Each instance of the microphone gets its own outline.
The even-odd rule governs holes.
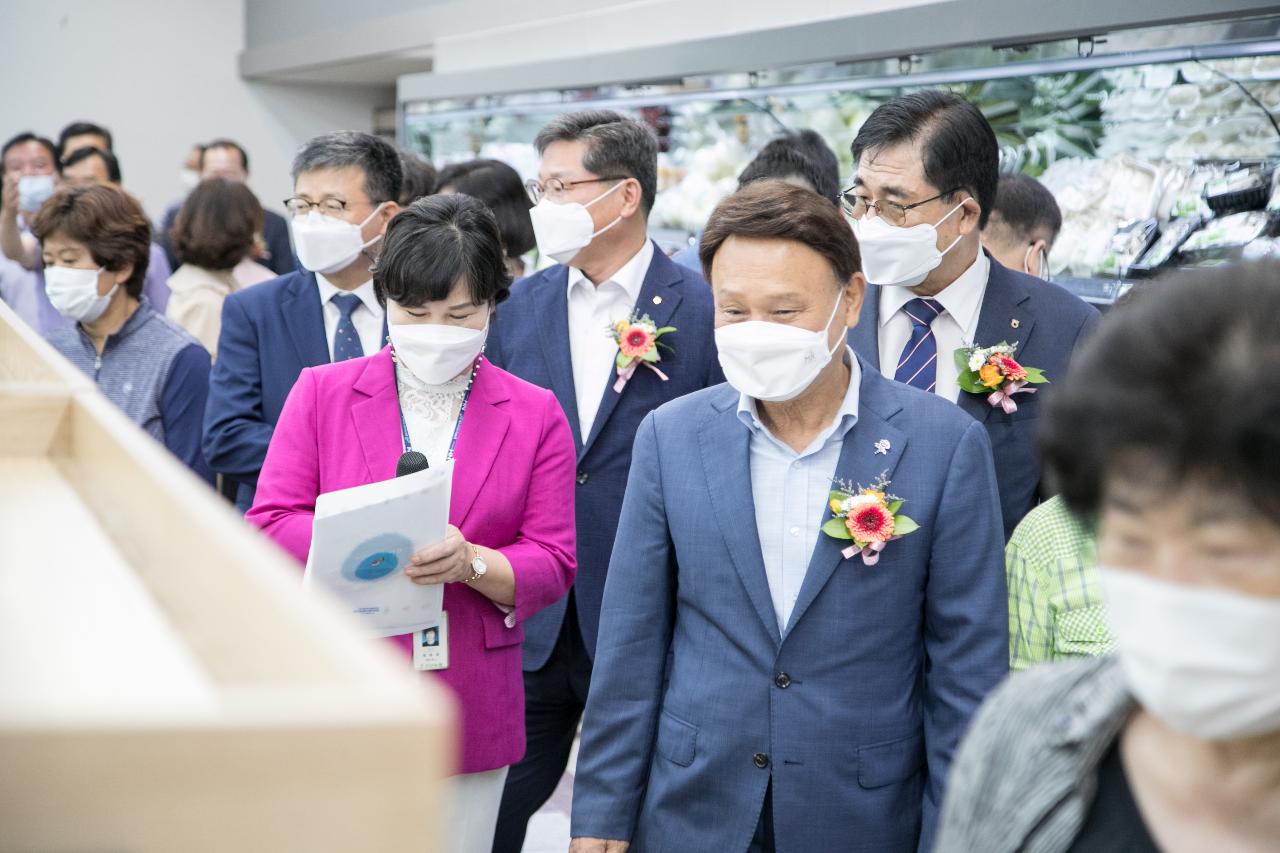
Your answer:
[[[397,463],[396,477],[405,476],[425,470],[429,468],[427,457],[423,453],[416,451],[406,451],[399,459]]]

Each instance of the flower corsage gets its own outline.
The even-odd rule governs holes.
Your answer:
[[[990,347],[963,347],[956,350],[954,354],[956,364],[959,369],[958,386],[967,393],[987,394],[987,400],[992,407],[1001,407],[1005,414],[1012,414],[1018,407],[1012,396],[1021,393],[1035,393],[1036,389],[1028,386],[1048,383],[1041,370],[1020,364],[1014,357],[1018,344],[1001,343]]]
[[[658,348],[672,349],[660,340],[665,335],[677,329],[670,326],[658,328],[648,315],[637,316],[634,312],[630,319],[618,321],[609,331],[618,347],[615,363],[618,377],[613,387],[614,392],[620,393],[639,367],[643,365],[649,368],[664,382],[669,378],[655,365],[661,360]]]
[[[919,530],[919,525],[907,516],[898,513],[905,500],[886,492],[890,484],[883,473],[870,487],[853,486],[841,480],[836,480],[828,501],[833,515],[821,528],[822,532],[833,538],[854,543],[842,551],[842,556],[847,560],[860,553],[865,566],[875,566],[887,543]]]

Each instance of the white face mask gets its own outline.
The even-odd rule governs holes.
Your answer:
[[[179,181],[184,190],[189,191],[193,189],[200,183],[201,176],[199,171],[188,169],[182,169],[179,174]]]
[[[566,265],[595,238],[609,230],[621,221],[621,215],[599,231],[594,231],[594,224],[588,208],[620,188],[626,182],[620,181],[611,188],[584,205],[577,202],[555,203],[544,197],[530,212],[537,245],[540,253],[552,258],[558,263]]]
[[[884,286],[896,286],[913,287],[923,282],[928,275],[941,264],[942,259],[960,240],[959,235],[945,250],[939,251],[937,247],[938,234],[936,228],[963,206],[963,200],[934,225],[925,223],[908,227],[894,227],[879,216],[851,220],[851,226],[859,245],[864,273],[869,283]]]
[[[475,361],[483,350],[491,317],[491,310],[483,329],[475,329],[458,326],[428,323],[395,324],[387,327],[397,360],[423,382],[432,385],[441,385],[456,377]]]
[[[106,295],[98,295],[99,275],[105,268],[93,270],[56,266],[49,266],[44,269],[45,289],[51,305],[62,315],[77,322],[91,323],[97,320],[106,310],[119,285],[114,285]]]
[[[760,401],[777,402],[793,399],[805,391],[829,362],[844,340],[844,334],[833,348],[828,346],[828,331],[843,302],[843,290],[824,328],[817,331],[766,321],[748,321],[724,325],[714,330],[719,362],[729,384],[741,393]]]
[[[362,228],[377,215],[385,203],[378,204],[369,216],[358,225],[333,217],[322,215],[314,208],[304,217],[295,217],[291,222],[295,248],[300,262],[307,270],[326,275],[343,270],[358,258],[362,251],[381,239],[381,233],[365,243],[362,238]]]
[[[29,212],[35,212],[51,197],[55,189],[55,180],[53,175],[26,175],[18,178],[19,205],[20,209]]]
[[[1111,629],[1116,640],[1119,659],[1131,691],[1144,709],[1173,729],[1195,737],[1211,740],[1239,738],[1280,731],[1280,601],[1225,590],[1157,580],[1133,571],[1103,568],[1100,572]]]

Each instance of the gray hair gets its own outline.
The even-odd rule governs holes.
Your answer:
[[[292,176],[295,182],[301,173],[321,169],[333,169],[354,166],[361,170],[365,175],[364,190],[374,204],[398,200],[401,191],[403,175],[399,153],[390,143],[372,134],[352,131],[339,131],[315,137],[304,144],[295,156],[292,165]]]
[[[542,128],[535,139],[535,146],[540,155],[554,142],[582,140],[586,146],[582,164],[585,169],[598,176],[625,175],[638,180],[642,191],[642,206],[646,215],[652,208],[656,197],[658,141],[655,132],[646,124],[611,110],[587,110],[558,116]]]

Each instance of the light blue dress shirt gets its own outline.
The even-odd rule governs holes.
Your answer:
[[[845,436],[857,421],[861,373],[859,364],[851,350],[846,350],[851,374],[847,392],[832,424],[820,433],[803,452],[798,453],[770,433],[759,420],[755,400],[744,395],[739,400],[738,417],[751,432],[749,443],[750,471],[757,529],[770,593],[780,632],[784,633],[816,546]]]

